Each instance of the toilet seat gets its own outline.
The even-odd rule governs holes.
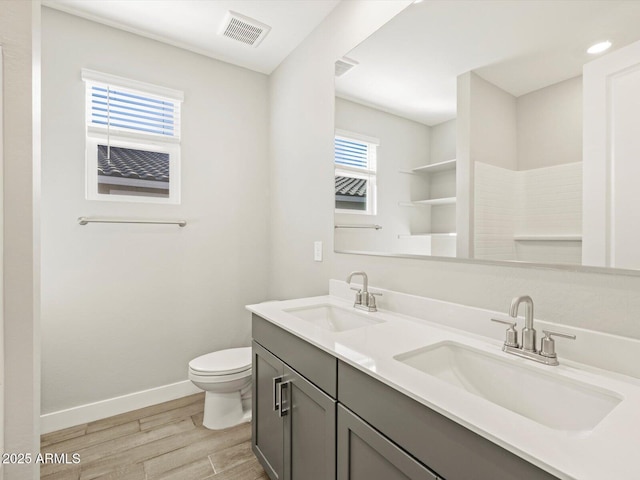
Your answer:
[[[190,372],[198,376],[222,376],[238,374],[244,372],[250,371],[252,366],[252,360],[251,347],[243,347],[241,348],[234,348],[222,350],[200,356],[189,362],[189,368]]]

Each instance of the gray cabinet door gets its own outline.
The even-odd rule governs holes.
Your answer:
[[[338,463],[337,480],[436,480],[438,477],[420,463],[343,406],[338,405]]]
[[[284,480],[335,480],[336,470],[336,401],[291,369],[285,364],[285,378],[283,398],[283,409],[286,413],[284,417]]]
[[[273,480],[280,480],[284,478],[283,471],[284,443],[283,420],[276,409],[276,405],[278,389],[278,383],[282,381],[284,373],[284,363],[257,343],[252,342],[252,365],[253,386],[252,405],[252,450],[269,476]]]

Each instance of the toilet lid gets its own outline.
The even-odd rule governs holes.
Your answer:
[[[242,347],[222,350],[200,356],[189,362],[189,366],[192,371],[210,375],[226,375],[245,371],[251,368],[251,347]]]

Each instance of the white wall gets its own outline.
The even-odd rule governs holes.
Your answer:
[[[504,168],[517,169],[517,109],[515,97],[474,73],[471,73],[471,93],[469,106],[458,105],[458,109],[465,108],[470,108],[470,120],[471,124],[470,141],[470,149],[471,160],[475,162],[481,162]]]
[[[292,52],[270,77],[270,134],[271,236],[269,293],[271,298],[289,298],[306,296],[327,291],[332,262],[334,193],[333,152],[335,91],[334,86],[334,62],[408,5],[411,1],[375,1],[355,0],[340,3],[297,49]],[[313,243],[316,239],[324,242],[326,259],[323,263],[313,261]]]
[[[43,414],[188,379],[187,364],[193,357],[218,349],[249,344],[250,318],[243,305],[266,299],[268,252],[268,81],[267,76],[46,8],[43,12],[43,97],[42,314]],[[177,206],[89,201],[85,200],[84,84],[79,75],[83,67],[185,91],[182,115],[182,204]],[[187,227],[113,224],[77,225],[78,216],[185,218]]]
[[[471,110],[470,106],[471,98],[472,72],[468,72],[457,77],[457,106],[456,129],[456,218],[456,253],[459,258],[473,258],[474,254],[474,177],[474,163],[471,156]]]
[[[469,109],[471,118],[470,154],[474,167],[474,259],[514,260],[534,262],[580,264],[581,248],[580,242],[514,241],[514,235],[574,235],[582,233],[581,220],[582,101],[582,78],[578,77],[555,84],[516,98],[476,75],[471,74],[471,100],[459,106]]]
[[[517,232],[518,218],[521,210],[520,199],[521,182],[516,171],[480,162],[475,162],[474,169],[475,178],[474,191],[474,258],[512,261],[517,259],[515,248],[514,236]]]
[[[3,231],[4,331],[5,379],[4,452],[39,452],[40,357],[39,352],[39,229],[38,225],[39,183],[39,86],[37,82],[39,75],[39,2],[10,1],[0,2],[0,43],[3,47],[4,59],[3,123],[4,127],[3,159],[4,219]],[[10,480],[39,479],[39,466],[32,465],[4,465],[4,478]]]
[[[517,120],[516,98],[473,72],[467,72],[457,77],[457,110],[456,133],[457,166],[456,175],[457,192],[456,215],[457,236],[456,243],[457,256],[461,258],[476,258],[475,245],[476,208],[475,203],[476,176],[474,170],[475,164],[479,162],[488,165],[515,170],[517,166]],[[478,234],[485,239],[488,232],[483,230]],[[489,239],[489,241],[501,243],[503,239]],[[480,255],[485,255],[484,249]]]
[[[582,161],[582,76],[566,80],[521,96],[517,98],[471,72],[471,96],[468,103],[459,104],[458,109],[470,109],[471,121],[471,153],[473,160],[513,170],[527,170]]]
[[[353,270],[367,270],[372,285],[490,309],[506,311],[513,295],[529,294],[535,299],[537,318],[633,337],[640,338],[640,277],[522,267],[515,265],[498,266],[456,261],[422,260],[328,253],[321,264],[312,262],[312,240],[319,239],[329,242],[333,235],[332,214],[333,167],[327,160],[332,155],[334,82],[333,62],[352,48],[379,24],[389,19],[402,5],[395,3],[396,10],[386,10],[387,3],[342,2],[313,34],[287,58],[271,77],[271,148],[273,200],[270,294],[271,298],[288,298],[327,293],[329,278],[343,279]],[[310,185],[304,202],[290,202],[293,185]],[[465,128],[465,122],[458,119],[458,133]],[[502,337],[503,329],[497,327],[496,340]],[[374,22],[372,17],[374,13],[379,15]],[[299,156],[300,150],[308,154]]]
[[[456,159],[457,139],[457,129],[456,118],[431,127],[431,134],[430,163],[437,163],[449,160]],[[457,232],[457,204],[451,204],[431,208],[431,232]],[[456,184],[457,170],[450,170],[439,173],[428,175],[430,184],[431,198],[448,197],[457,196],[458,189]],[[453,238],[446,236],[436,236],[431,239],[431,254],[437,256],[456,257],[457,237]]]
[[[475,259],[485,259],[568,264],[581,264],[581,245],[579,241],[519,240],[515,236],[566,235],[581,235],[582,203],[582,163],[556,165],[543,168],[516,171],[482,163],[475,162]]]
[[[583,171],[585,186],[583,201],[585,207],[584,222],[583,262],[591,265],[612,266],[624,268],[640,268],[640,227],[638,221],[638,204],[640,200],[640,192],[638,188],[640,137],[637,132],[640,118],[640,40],[585,64],[583,69],[585,98],[584,105],[584,158]]]
[[[580,235],[582,231],[582,162],[568,163],[517,172],[521,186],[519,190],[522,198],[522,209],[516,234]]]
[[[431,126],[432,135],[430,149],[430,153],[431,163],[436,163],[457,158],[456,157],[456,120],[454,119]]]
[[[377,150],[377,215],[373,216],[353,214],[335,214],[336,223],[375,223],[383,226],[382,230],[358,229],[336,229],[335,248],[339,250],[354,250],[388,252],[398,252],[402,248],[397,235],[410,234],[412,228],[421,228],[425,232],[429,226],[429,209],[398,206],[398,202],[408,202],[422,194],[424,198],[428,198],[428,185],[421,186],[419,182],[425,183],[425,179],[399,172],[430,163],[429,157],[430,145],[430,127],[389,113],[340,98],[335,98],[335,128],[362,134],[379,139],[380,144]],[[420,192],[415,192],[418,187],[423,187]]]
[[[578,76],[535,91],[517,98],[517,164],[519,170],[526,170],[562,164],[582,162],[582,76]]]

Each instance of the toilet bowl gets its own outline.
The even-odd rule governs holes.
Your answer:
[[[200,356],[189,362],[189,379],[198,387],[205,391],[205,400],[203,426],[210,429],[217,430],[237,425],[251,419],[251,347],[242,347],[222,350]]]

